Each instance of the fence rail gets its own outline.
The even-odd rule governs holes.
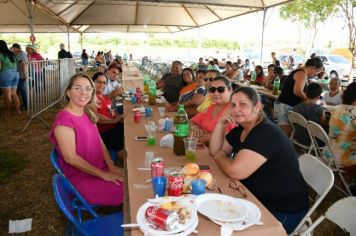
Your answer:
[[[36,118],[41,120],[45,125],[49,126],[39,115],[60,101],[71,76],[73,76],[76,72],[74,59],[63,59],[59,61],[57,60],[33,61],[28,62],[28,68],[29,78],[26,82],[27,94],[27,105],[28,103],[27,111],[29,119],[23,130],[23,133],[34,118]]]

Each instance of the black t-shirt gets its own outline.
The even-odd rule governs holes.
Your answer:
[[[182,78],[182,75],[180,75],[173,77],[171,73],[167,73],[160,79],[164,81],[164,85],[163,90],[165,99],[170,103],[173,103],[178,101],[179,96],[179,92],[182,87],[186,85]]]
[[[299,71],[303,71],[302,69],[299,69],[292,71],[285,80],[283,84],[283,89],[282,87],[281,93],[278,98],[278,102],[279,101],[290,106],[294,106],[302,102],[302,99],[294,94],[293,90],[294,88],[295,82],[294,77],[293,79],[295,73]]]
[[[293,213],[297,213],[302,211],[308,209],[308,198],[306,184],[300,172],[297,155],[293,146],[287,136],[277,126],[267,119],[265,119],[253,128],[248,135],[243,143],[239,139],[244,128],[240,126],[236,127],[226,135],[227,142],[233,147],[232,153],[237,153],[244,148],[256,152],[265,157],[267,161],[249,177],[241,181],[262,203],[268,209],[274,212]]]

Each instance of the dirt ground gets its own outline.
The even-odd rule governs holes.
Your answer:
[[[11,176],[5,184],[0,185],[0,235],[8,235],[8,224],[9,220],[17,220],[29,218],[33,218],[32,231],[20,235],[65,235],[65,217],[59,210],[53,196],[51,183],[52,177],[55,172],[50,163],[49,157],[51,146],[48,137],[49,129],[42,122],[37,119],[33,120],[24,133],[21,132],[28,120],[26,113],[8,120],[0,119],[0,151],[13,151],[23,156],[25,161],[25,166],[23,170]],[[341,235],[347,235],[343,231],[333,224],[325,221],[316,231],[314,235],[318,236],[330,235],[334,236]],[[344,196],[337,190],[333,188],[321,205],[317,209],[314,219],[327,209],[332,203]],[[57,105],[40,115],[50,125],[53,121],[56,113],[61,107]],[[0,113],[3,112],[2,99],[0,99]]]

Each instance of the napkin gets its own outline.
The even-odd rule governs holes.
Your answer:
[[[9,234],[12,233],[21,233],[26,232],[31,230],[32,224],[32,218],[28,218],[30,219],[18,220],[12,221],[14,220],[9,220]]]

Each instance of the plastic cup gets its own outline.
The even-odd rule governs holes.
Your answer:
[[[151,166],[151,162],[154,160],[155,156],[154,158],[154,153],[151,151],[147,151],[145,154],[145,167],[150,168]]]
[[[156,137],[153,135],[151,135],[147,137],[147,145],[150,146],[154,146],[156,143]]]
[[[165,107],[159,107],[158,110],[160,117],[165,117],[166,110]]]
[[[195,179],[191,182],[192,188],[192,194],[197,195],[199,195],[205,193],[206,181],[202,179]]]
[[[154,196],[164,197],[163,196],[165,195],[166,185],[166,177],[164,176],[154,176],[152,179],[153,188],[154,192]]]
[[[152,108],[150,107],[146,107],[145,110],[145,116],[148,117],[152,116]]]
[[[188,137],[183,139],[185,148],[185,152],[186,160],[189,162],[195,162],[196,160],[196,156],[197,156],[196,152],[197,142],[198,144],[198,139],[194,137]]]
[[[121,103],[116,103],[116,109],[117,113],[122,114],[123,114],[123,104]]]
[[[137,100],[137,98],[134,94],[133,96],[132,94],[131,99],[132,104],[136,104]]]

